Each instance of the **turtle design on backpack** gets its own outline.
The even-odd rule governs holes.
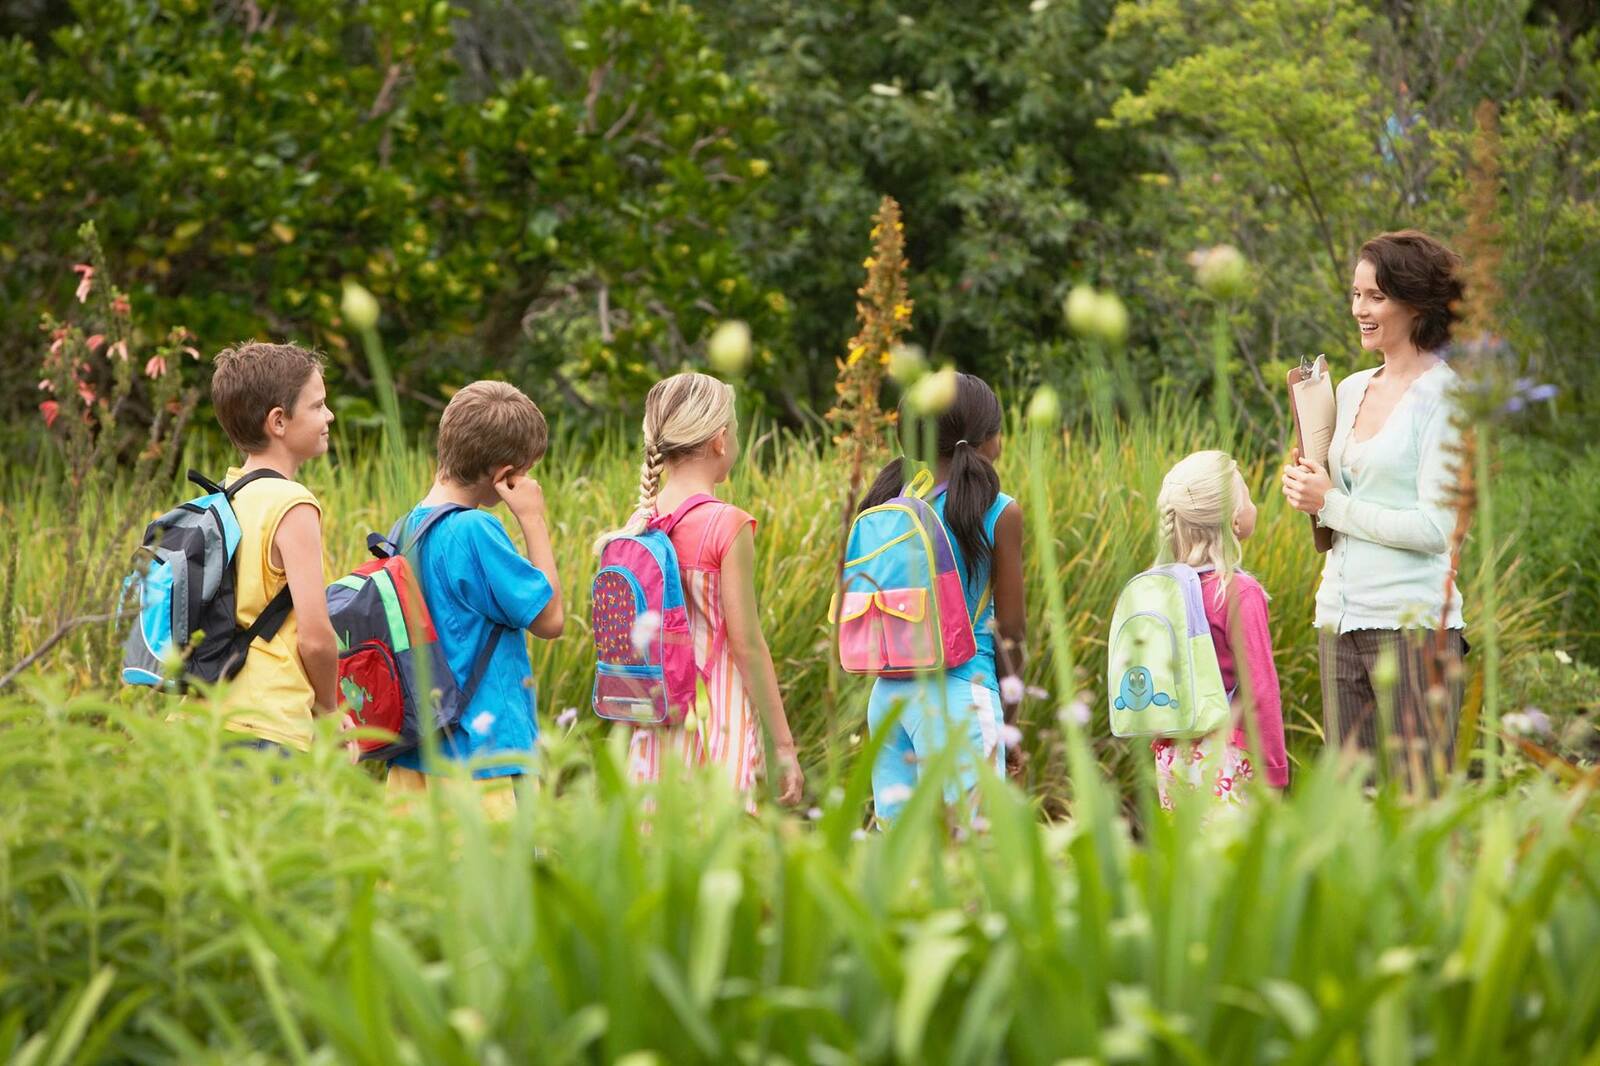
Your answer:
[[[1117,600],[1108,637],[1107,691],[1110,695],[1111,730],[1115,736],[1201,737],[1230,721],[1230,707],[1204,606],[1199,576],[1191,566],[1175,563],[1148,569],[1126,582]]]

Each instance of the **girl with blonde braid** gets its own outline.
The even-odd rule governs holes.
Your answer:
[[[772,735],[779,776],[779,799],[787,806],[801,801],[804,782],[771,659],[760,625],[755,593],[754,518],[743,510],[721,501],[687,510],[669,532],[679,562],[697,665],[706,679],[693,711],[679,726],[635,726],[630,748],[630,768],[635,781],[657,780],[665,757],[675,754],[690,766],[721,766],[735,790],[751,795],[764,758],[757,710]],[[706,374],[683,373],[658,382],[647,395],[642,427],[644,450],[637,507],[627,525],[598,539],[597,551],[615,536],[640,534],[653,517],[671,515],[694,495],[716,495],[716,486],[725,481],[739,453],[733,387]]]
[[[1284,741],[1279,684],[1273,657],[1266,592],[1255,578],[1241,569],[1242,543],[1254,530],[1257,512],[1235,460],[1222,451],[1192,453],[1174,466],[1164,477],[1158,499],[1161,528],[1158,564],[1183,563],[1199,572],[1205,609],[1223,680],[1236,712],[1231,726],[1190,742],[1161,737],[1152,742],[1161,805],[1170,810],[1174,791],[1180,786],[1209,790],[1220,803],[1235,804],[1243,800],[1243,784],[1255,776],[1249,753],[1250,736],[1242,716],[1253,704],[1266,779],[1275,789],[1287,787],[1289,774]]]

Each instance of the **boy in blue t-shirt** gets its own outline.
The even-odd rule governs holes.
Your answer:
[[[505,382],[479,381],[458,390],[441,416],[437,444],[437,474],[430,493],[405,517],[405,533],[411,532],[439,505],[456,504],[470,509],[448,515],[435,524],[411,557],[441,646],[457,684],[465,685],[481,652],[490,640],[497,640],[488,665],[457,725],[439,737],[439,755],[446,760],[472,762],[494,756],[493,765],[474,765],[471,775],[481,783],[485,811],[502,816],[515,808],[515,779],[529,768],[537,735],[536,700],[524,629],[545,640],[559,637],[565,624],[559,582],[550,542],[541,487],[525,472],[545,454],[549,434],[541,411],[523,392]],[[420,748],[390,762],[387,789],[392,797],[426,790],[430,769]],[[520,554],[498,518],[485,510],[504,500],[520,528],[528,552]]]

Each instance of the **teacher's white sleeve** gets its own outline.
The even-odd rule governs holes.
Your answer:
[[[1452,419],[1452,405],[1441,399],[1426,417],[1418,443],[1420,457],[1417,474],[1418,505],[1413,508],[1392,508],[1353,499],[1338,489],[1330,490],[1317,517],[1320,524],[1345,535],[1395,548],[1430,554],[1444,554],[1456,521],[1448,497],[1454,481],[1453,467],[1460,461],[1457,452],[1460,434]]]

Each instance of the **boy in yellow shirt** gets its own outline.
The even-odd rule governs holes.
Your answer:
[[[286,584],[293,604],[288,617],[270,640],[254,639],[241,669],[218,699],[229,730],[246,735],[242,743],[261,748],[306,751],[311,745],[314,717],[336,711],[338,646],[325,601],[320,506],[312,492],[294,480],[302,463],[326,453],[333,414],[327,405],[320,355],[297,346],[250,342],[223,350],[215,357],[211,396],[220,426],[245,456],[242,465],[228,469],[226,484],[259,471],[231,500],[242,533],[235,557],[236,622],[247,628]]]

